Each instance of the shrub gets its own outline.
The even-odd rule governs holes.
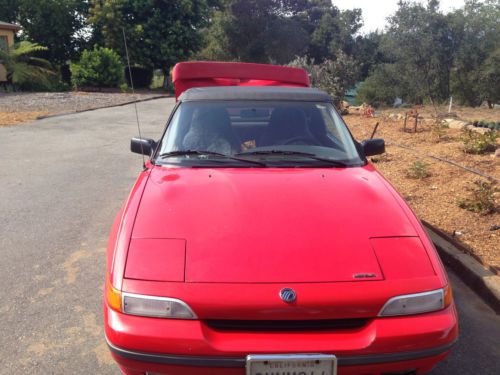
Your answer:
[[[482,154],[495,151],[497,146],[496,140],[499,136],[499,132],[491,130],[483,134],[479,134],[470,130],[466,130],[464,135],[462,139],[464,144],[464,152],[472,154]]]
[[[410,165],[406,171],[406,176],[407,178],[416,179],[423,179],[428,177],[431,175],[427,168],[428,168],[428,164],[425,163],[421,161],[415,161]]]
[[[359,67],[356,61],[351,57],[340,51],[335,60],[331,60],[327,59],[320,63],[316,63],[315,60],[305,56],[301,57],[297,57],[287,65],[290,66],[305,69],[308,73],[313,87],[319,88],[325,91],[333,97],[335,105],[339,108],[347,90],[355,84]]]
[[[71,64],[72,82],[75,87],[118,87],[123,81],[123,77],[124,67],[118,54],[112,50],[107,48],[103,48],[95,46],[93,50],[87,50],[83,51],[80,61],[77,63]]]
[[[432,126],[431,130],[432,134],[436,137],[436,141],[439,142],[448,138],[446,136],[446,131],[449,127],[446,123],[437,118],[433,125]]]
[[[475,186],[466,190],[470,190],[470,197],[465,199],[459,199],[456,204],[461,208],[473,212],[485,215],[494,213],[498,211],[495,199],[495,195],[500,190],[495,185],[495,183],[478,180],[474,181]]]
[[[393,68],[389,66],[380,66],[362,83],[357,92],[356,100],[362,103],[366,103],[371,105],[382,104],[393,105],[395,99],[399,96],[397,91],[397,85],[394,77],[397,76],[397,72],[393,71]],[[402,106],[404,109],[404,104]]]

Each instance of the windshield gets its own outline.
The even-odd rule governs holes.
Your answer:
[[[195,166],[204,166],[211,164],[222,166],[233,164],[250,167],[275,166],[315,166],[319,164],[332,167],[357,166],[365,164],[356,149],[354,142],[343,121],[330,103],[301,102],[235,101],[200,101],[181,103],[174,115],[163,138],[156,159],[157,164],[167,163],[184,164]]]

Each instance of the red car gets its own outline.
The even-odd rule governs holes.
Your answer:
[[[104,313],[105,335],[113,356],[124,374],[317,375],[395,375],[425,373],[446,356],[458,338],[457,316],[447,276],[431,241],[408,205],[367,160],[367,156],[384,153],[384,140],[374,139],[359,143],[354,140],[326,93],[309,87],[308,74],[299,69],[253,64],[247,63],[179,63],[173,71],[178,101],[160,141],[132,139],[131,150],[150,157],[113,225],[108,245]]]

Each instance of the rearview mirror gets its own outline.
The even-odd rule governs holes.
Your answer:
[[[133,153],[143,154],[149,157],[156,148],[156,142],[152,139],[136,138],[132,138],[131,141],[130,148]]]
[[[381,154],[385,152],[385,141],[382,139],[370,139],[362,142],[361,143],[365,156],[370,156],[377,155]]]

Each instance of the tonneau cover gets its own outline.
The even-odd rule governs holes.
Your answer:
[[[228,86],[278,86],[309,87],[310,84],[307,72],[303,69],[272,65],[262,64],[231,62],[209,62],[202,61],[198,62],[182,62],[175,65],[173,69],[172,76],[175,87],[176,99],[187,89],[195,87]]]

